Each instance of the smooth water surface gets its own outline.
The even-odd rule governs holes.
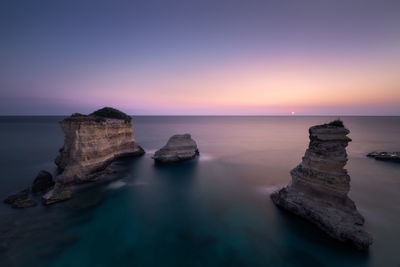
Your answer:
[[[313,125],[328,122],[336,117],[161,117],[145,116],[133,118],[135,137],[148,153],[144,156],[115,163],[126,171],[116,176],[114,180],[96,186],[76,194],[72,200],[47,207],[40,206],[16,211],[4,204],[0,204],[0,266],[400,266],[398,240],[400,236],[400,164],[381,162],[365,157],[366,153],[375,150],[400,151],[400,117],[342,117],[346,126],[351,130],[350,136],[353,140],[348,147],[349,159],[347,167],[352,180],[350,196],[366,219],[366,228],[374,236],[374,243],[368,252],[361,252],[332,240],[312,225],[275,207],[269,197],[270,193],[291,181],[289,171],[299,163],[308,145],[308,128]],[[63,117],[0,117],[0,159],[1,179],[0,196],[4,198],[9,194],[29,186],[39,170],[46,169],[55,173],[54,159],[63,142],[63,135],[58,123]],[[163,145],[172,134],[190,132],[198,144],[201,155],[197,160],[170,166],[155,165],[150,155]]]

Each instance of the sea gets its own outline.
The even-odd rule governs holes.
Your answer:
[[[308,127],[329,122],[339,117],[304,116],[132,116],[135,139],[147,151],[144,156],[118,161],[113,164],[119,171],[100,182],[76,192],[71,200],[48,206],[39,206],[23,209],[14,209],[0,202],[0,267],[29,266],[84,267],[95,266],[333,266],[400,266],[400,164],[375,160],[365,156],[370,151],[400,151],[400,117],[384,117],[344,116],[340,117],[351,132],[349,136],[352,140],[347,149],[349,159],[346,167],[351,177],[351,189],[349,194],[366,220],[365,227],[373,236],[374,242],[368,251],[359,251],[348,245],[335,241],[310,223],[276,207],[270,199],[270,194],[291,181],[290,170],[300,163],[308,144]],[[0,120],[0,195],[1,199],[30,186],[39,170],[47,170],[56,175],[57,170],[54,161],[64,137],[59,125],[63,116],[2,116]],[[165,144],[171,135],[190,133],[199,146],[200,157],[191,161],[166,166],[155,164],[151,155]]]

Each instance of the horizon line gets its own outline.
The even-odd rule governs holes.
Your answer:
[[[384,117],[399,117],[400,115],[388,114],[381,115],[375,114],[344,114],[340,115],[336,114],[303,114],[299,115],[283,114],[193,114],[187,115],[183,114],[144,114],[138,115],[128,114],[128,116],[133,117],[156,117],[154,116],[161,117],[173,117],[171,116],[180,117],[200,117],[198,116],[207,117],[340,117]],[[73,114],[68,115],[62,114],[51,114],[53,115],[45,114],[21,114],[1,115],[0,113],[0,117],[46,117],[44,116],[53,117],[62,117],[60,116],[67,117]]]

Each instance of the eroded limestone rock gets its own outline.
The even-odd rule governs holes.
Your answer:
[[[153,159],[157,162],[166,163],[170,163],[184,161],[192,159],[199,155],[199,150],[198,150],[196,142],[192,139],[190,134],[184,134],[180,135],[175,135],[170,138],[165,146],[163,147],[154,154]]]
[[[43,203],[50,204],[70,197],[70,190],[64,191],[66,185],[76,184],[94,181],[100,177],[111,162],[121,157],[138,156],[144,154],[144,150],[139,146],[134,138],[132,123],[129,116],[117,110],[110,108],[104,108],[89,115],[74,114],[60,122],[61,127],[65,135],[64,144],[55,160],[56,164],[62,172],[56,178],[56,187],[43,198]]]
[[[288,186],[272,194],[271,198],[276,205],[302,217],[313,223],[332,237],[338,240],[350,243],[360,249],[367,249],[372,243],[372,239],[369,233],[363,228],[364,220],[363,216],[359,213],[354,203],[347,195],[350,189],[350,178],[347,171],[344,167],[347,161],[347,157],[346,148],[351,139],[347,137],[349,130],[344,127],[342,121],[335,121],[329,124],[313,126],[309,130],[310,137],[310,142],[300,165],[299,165],[291,171],[292,181]]]

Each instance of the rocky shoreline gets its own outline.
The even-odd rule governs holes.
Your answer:
[[[272,194],[271,199],[276,205],[309,221],[325,232],[333,238],[340,241],[352,244],[359,249],[367,249],[372,243],[372,237],[363,229],[364,218],[358,211],[355,204],[347,195],[350,189],[350,177],[344,167],[347,161],[347,157],[346,148],[351,139],[347,137],[349,130],[345,128],[341,121],[335,121],[328,124],[314,126],[309,129],[309,136],[310,142],[301,163],[291,171],[292,180],[290,184],[284,188]]]

